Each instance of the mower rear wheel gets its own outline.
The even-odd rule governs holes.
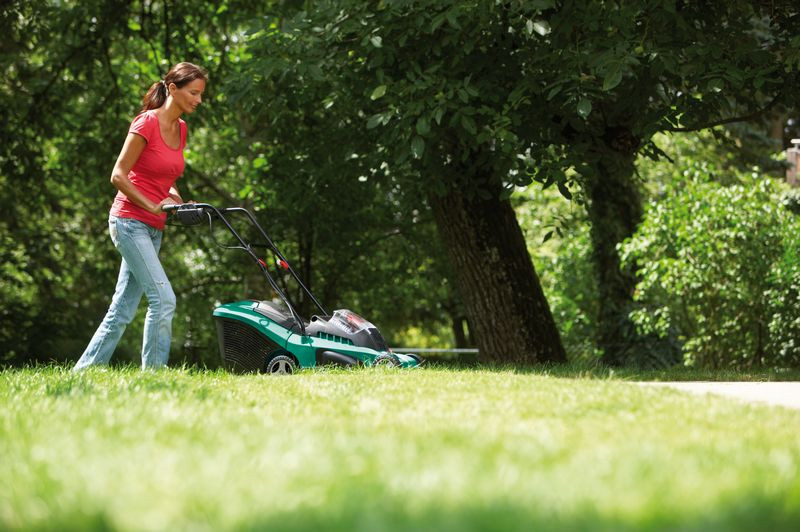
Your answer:
[[[278,355],[269,360],[266,365],[265,372],[271,375],[281,375],[285,374],[288,375],[292,374],[297,370],[297,366],[295,362],[291,357],[284,355]]]
[[[391,368],[398,367],[402,364],[393,356],[383,354],[385,355],[380,355],[373,361],[373,366],[378,367],[387,367]]]

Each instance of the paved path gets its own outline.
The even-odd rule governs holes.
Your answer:
[[[744,401],[764,403],[800,409],[800,382],[644,382],[643,385],[652,386],[668,387],[697,394],[704,394],[708,393],[736,398]]]

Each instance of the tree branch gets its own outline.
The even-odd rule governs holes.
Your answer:
[[[675,132],[690,132],[699,131],[730,123],[750,121],[760,117],[776,105],[783,93],[782,89],[775,96],[765,107],[749,114],[720,120],[707,123],[702,125],[689,127],[671,127],[666,129],[666,131]]]
[[[170,38],[169,15],[169,10],[168,1],[164,0],[163,5],[163,12],[164,34],[164,49],[165,57],[168,63],[167,69],[171,67]]]
[[[202,182],[202,186],[209,188],[221,198],[232,204],[236,201],[233,196],[216,185],[215,181],[211,177],[204,173],[187,164],[186,168],[188,172],[197,177]]]

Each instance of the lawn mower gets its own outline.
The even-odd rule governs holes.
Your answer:
[[[237,241],[234,246],[220,246],[229,249],[240,249],[248,254],[261,271],[277,297],[271,300],[246,300],[223,304],[213,310],[218,336],[219,349],[223,365],[227,370],[238,373],[257,372],[272,374],[291,374],[299,368],[308,368],[323,365],[332,365],[348,367],[362,365],[412,368],[422,365],[425,361],[416,354],[393,353],[388,347],[382,335],[373,324],[350,310],[340,309],[328,314],[317,299],[305,285],[250,211],[240,207],[218,208],[206,203],[164,205],[164,211],[175,213],[173,218],[181,225],[194,226],[208,222],[213,238],[213,223],[222,223]],[[292,278],[321,312],[307,320],[300,316],[269,270],[268,262],[256,252],[264,248],[273,255],[275,268],[280,268]],[[260,236],[261,241],[250,243],[236,230],[229,219],[234,214],[243,215]]]

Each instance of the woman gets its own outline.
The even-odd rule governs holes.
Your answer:
[[[107,364],[127,325],[134,317],[142,295],[146,293],[148,304],[141,357],[143,369],[164,367],[168,360],[171,337],[171,324],[176,302],[174,293],[158,257],[166,216],[162,209],[167,204],[184,203],[174,182],[184,170],[183,152],[188,131],[180,115],[193,113],[201,101],[207,78],[205,71],[196,65],[184,62],[175,65],[163,79],[153,84],[143,99],[143,110],[133,121],[112,173],[110,182],[119,190],[110,210],[109,227],[112,242],[123,257],[114,295],[108,311],[74,369],[79,370],[92,365]]]

